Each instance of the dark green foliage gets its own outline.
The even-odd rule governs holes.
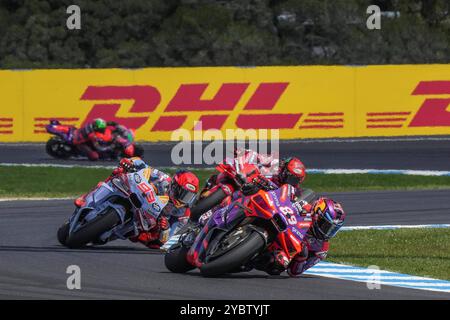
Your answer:
[[[354,64],[448,63],[450,59],[450,0],[228,0],[31,0],[0,0],[0,68],[100,68],[113,67],[136,68],[150,66],[181,66],[228,65],[242,66],[267,65]],[[369,4],[378,4],[384,12],[400,15],[393,18],[382,16],[382,30],[367,30],[366,25],[366,10]],[[66,8],[73,3],[79,5],[82,13],[82,29],[70,31],[66,27]]]

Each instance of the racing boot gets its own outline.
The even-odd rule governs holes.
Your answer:
[[[271,252],[266,252],[258,257],[253,261],[253,267],[258,270],[263,271],[271,275],[279,275],[286,270],[289,264],[290,260],[288,256],[284,252],[280,250],[276,250]]]

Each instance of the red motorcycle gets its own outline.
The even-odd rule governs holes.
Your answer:
[[[198,219],[201,215],[219,204],[228,196],[232,194],[236,191],[242,191],[243,187],[249,184],[255,183],[261,175],[261,172],[256,158],[257,152],[238,152],[235,154],[235,158],[226,158],[223,162],[216,166],[218,173],[211,176],[202,190],[197,201],[191,209],[191,219]]]

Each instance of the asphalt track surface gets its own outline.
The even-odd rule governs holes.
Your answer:
[[[369,290],[364,283],[310,276],[292,279],[285,276],[273,277],[257,271],[209,279],[202,278],[197,271],[182,275],[172,274],[165,269],[162,254],[126,241],[116,241],[106,245],[82,250],[70,250],[60,246],[56,239],[56,230],[73,210],[71,201],[26,201],[0,202],[0,299],[228,299],[446,299],[450,299],[449,294],[384,286],[379,290]],[[316,168],[450,170],[450,138],[441,137],[434,139],[374,139],[307,141],[280,141],[281,156],[294,155],[301,157],[307,167]],[[330,195],[337,200],[343,202],[349,214],[346,225],[372,225],[450,223],[450,190],[435,191],[334,193]],[[81,159],[66,161],[59,161],[51,158],[45,153],[43,144],[0,144],[0,163],[68,164],[87,165],[114,165],[115,162],[91,162]],[[156,166],[172,166],[171,155],[172,143],[144,144],[146,161]],[[70,265],[80,265],[82,275],[81,290],[68,290],[66,286],[66,268]]]
[[[399,169],[422,170],[450,170],[450,137],[445,136],[441,137],[426,137],[371,139],[357,139],[280,141],[280,156],[299,156],[308,168],[331,169]],[[0,163],[66,164],[89,165],[112,165],[116,163],[112,161],[91,162],[82,158],[66,161],[53,159],[45,153],[45,148],[43,144],[0,144]],[[143,158],[150,164],[157,167],[175,166],[170,155],[175,143],[155,143],[151,144],[144,144],[145,153]],[[192,147],[190,159],[194,160],[194,152],[201,154]],[[203,166],[187,162],[186,166]]]
[[[202,278],[196,270],[183,275],[169,273],[164,267],[162,254],[127,241],[116,241],[106,245],[79,250],[71,250],[63,247],[56,241],[56,230],[73,210],[72,202],[65,200],[29,201],[0,202],[0,299],[224,299],[228,300],[241,299],[402,299],[450,299],[450,294],[385,286],[378,290],[369,290],[364,283],[310,276],[293,279],[283,276],[272,277],[257,271],[214,278]],[[329,194],[345,203],[349,215],[346,225],[396,224],[450,223],[449,204],[450,191],[435,191],[342,193]],[[67,277],[66,268],[70,265],[78,265],[81,269],[81,290],[68,290],[66,286]]]

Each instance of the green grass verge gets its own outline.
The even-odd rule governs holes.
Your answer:
[[[0,197],[62,197],[79,195],[89,190],[99,182],[107,177],[111,173],[111,169],[85,168],[62,168],[40,167],[0,167]],[[387,190],[437,189],[450,188],[450,177],[436,177],[412,176],[388,174],[377,175],[373,174],[335,174],[331,175],[319,174],[309,174],[306,180],[304,186],[319,192],[350,191]],[[207,170],[194,170],[203,183],[212,172]],[[174,171],[168,170],[168,174]]]
[[[399,229],[395,230],[375,230],[341,231],[335,238],[330,241],[330,249],[327,261],[362,266],[366,267],[372,265],[377,265],[383,270],[435,278],[439,279],[450,280],[450,229]]]

